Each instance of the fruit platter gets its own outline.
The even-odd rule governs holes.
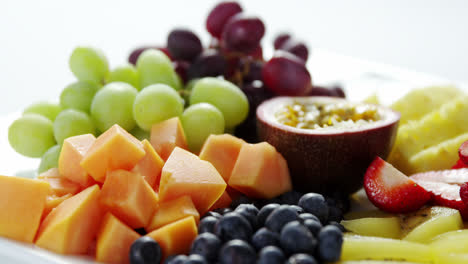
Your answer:
[[[124,65],[109,65],[105,52],[96,47],[78,46],[71,53],[68,66],[76,79],[62,90],[55,101],[32,102],[25,110],[0,119],[0,152],[7,162],[0,167],[0,258],[2,263],[55,263],[276,264],[311,264],[328,263],[351,264],[422,263],[442,264],[468,263],[468,103],[468,90],[443,80],[405,73],[391,67],[379,66],[328,54],[324,64],[312,64],[327,53],[314,51],[290,32],[277,34],[269,50],[261,45],[266,26],[259,17],[248,13],[237,2],[220,2],[207,12],[206,29],[211,37],[210,43],[202,43],[196,33],[186,28],[176,28],[168,33],[166,43],[134,48]],[[342,67],[348,61],[347,73],[358,67],[360,76],[338,76],[340,66],[333,64],[335,58]]]

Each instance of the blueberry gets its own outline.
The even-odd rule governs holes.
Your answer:
[[[214,233],[214,228],[216,224],[218,221],[218,219],[213,216],[208,216],[201,219],[199,224],[198,227],[198,233],[203,233],[205,232]]]
[[[254,249],[247,243],[243,241],[238,239],[234,239],[224,244],[219,253],[218,259],[220,264],[256,264],[256,253]]]
[[[297,205],[299,200],[303,194],[297,191],[292,190],[285,193],[284,193],[278,197],[280,200],[282,204],[295,205]]]
[[[188,258],[184,263],[185,264],[208,264],[208,262],[204,257],[197,254],[191,254]]]
[[[283,264],[285,260],[285,256],[281,249],[275,246],[267,246],[260,250],[259,254],[258,255],[258,259],[257,264]]]
[[[338,203],[335,199],[328,197],[326,199],[327,204],[329,208],[328,221],[334,221],[338,222],[342,220],[343,218],[343,212]]]
[[[258,250],[262,249],[264,247],[272,245],[273,246],[279,246],[279,234],[272,231],[264,227],[258,230],[252,237],[252,245]]]
[[[326,223],[328,216],[328,206],[326,202],[324,197],[320,194],[314,193],[307,193],[301,197],[298,203],[299,206],[303,208],[306,212],[310,213],[318,217],[322,223],[322,224]]]
[[[248,196],[242,195],[238,197],[231,202],[231,206],[230,207],[234,209],[238,207],[241,204],[250,204],[253,202],[247,197]]]
[[[223,215],[227,213],[232,212],[232,209],[230,208],[219,208],[212,211],[219,213],[221,215]]]
[[[255,205],[251,204],[241,204],[233,211],[240,214],[246,218],[249,222],[254,230],[256,230],[258,225],[257,220],[257,215],[259,211]]]
[[[292,221],[294,221],[298,219],[298,214],[296,210],[292,208],[288,205],[280,205],[279,207],[272,211],[265,221],[265,226],[271,230],[279,233],[283,227],[283,226]]]
[[[337,227],[343,232],[347,231],[346,230],[343,225],[342,225],[339,223],[335,221],[331,221],[327,224],[332,225],[333,225]]]
[[[272,211],[280,206],[280,204],[275,203],[271,203],[262,207],[259,212],[257,216],[257,222],[259,226],[261,226],[265,225],[265,221]]]
[[[131,246],[129,255],[130,261],[133,264],[159,263],[161,259],[162,255],[161,249],[159,244],[152,238],[148,236],[143,236],[133,242]]]
[[[202,218],[204,218],[210,216],[214,217],[218,219],[222,217],[223,216],[219,213],[215,211],[208,211],[208,212],[204,214]]]
[[[289,257],[289,258],[285,264],[316,264],[318,263],[315,258],[312,255],[300,253],[299,254],[295,254]]]
[[[319,243],[318,247],[317,254],[320,259],[325,262],[334,262],[339,260],[341,255],[341,251],[343,240],[343,236],[341,230],[337,227],[333,225],[328,225],[321,229],[318,235],[318,239]]]
[[[222,241],[226,241],[234,239],[239,239],[249,241],[252,235],[253,231],[251,226],[249,222],[240,214],[235,212],[231,212],[223,216],[216,224],[214,228],[214,232]]]
[[[306,219],[303,223],[308,229],[312,234],[315,237],[317,237],[318,234],[322,228],[323,227],[321,223],[318,221],[310,219]]]
[[[217,257],[217,254],[222,245],[222,242],[218,237],[211,233],[203,233],[198,235],[192,243],[192,244],[190,252],[192,254],[197,254],[204,257],[206,260],[211,261],[215,261]]]
[[[297,213],[300,214],[304,213],[304,209],[302,207],[295,205],[290,205],[291,208],[295,210],[296,210]]]
[[[172,255],[174,256],[169,256],[164,262],[164,264],[185,264],[188,259],[188,257],[184,255]],[[153,262],[156,263],[160,263],[158,262]]]
[[[299,220],[303,222],[304,221],[308,219],[310,219],[320,222],[320,220],[315,215],[308,213],[303,213],[299,215]]]
[[[286,252],[290,254],[299,253],[314,253],[315,249],[317,245],[317,241],[310,231],[303,225],[298,221],[292,221],[285,225],[281,231],[280,238],[280,242],[281,246]]]

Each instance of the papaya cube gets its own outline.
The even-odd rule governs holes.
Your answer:
[[[157,241],[161,247],[163,255],[163,259],[169,256],[179,254],[188,254],[192,243],[198,234],[196,222],[193,216],[190,216],[164,226],[149,233],[146,235]]]
[[[35,236],[39,226],[41,218],[45,205],[47,196],[50,190],[50,185],[46,182],[37,180],[13,177],[5,176],[0,176],[0,236],[31,243]]]
[[[84,187],[90,186],[91,182],[91,178],[87,172],[80,165],[84,155],[85,155],[96,139],[93,134],[86,134],[70,137],[64,140],[59,158],[58,169],[61,175],[66,178],[73,182],[77,183]]]
[[[96,255],[96,261],[106,263],[130,263],[129,256],[131,244],[140,237],[140,235],[111,214],[107,213],[105,217],[103,218],[101,226],[97,236]]]
[[[145,153],[142,143],[118,125],[116,124],[99,136],[83,157],[83,158],[80,164],[96,181],[104,183],[107,171],[110,171],[120,169],[130,170],[144,157]]]
[[[272,198],[292,189],[292,186],[289,171],[285,160],[280,153],[278,153],[274,147],[266,142],[255,144],[244,144],[241,149],[237,160],[228,183],[233,188],[250,197],[268,199]]]
[[[220,208],[226,208],[230,206],[232,202],[232,198],[229,195],[227,191],[228,190],[225,190],[218,200],[209,208],[209,211],[214,210]]]
[[[73,182],[63,177],[59,174],[59,170],[56,168],[52,168],[38,176],[38,179],[48,182],[50,184],[51,190],[50,194],[58,196],[62,196],[68,194],[74,195],[80,191],[81,187],[78,183]]]
[[[102,188],[100,201],[102,205],[114,215],[132,228],[137,228],[146,227],[158,206],[158,196],[142,176],[136,173],[123,170],[118,170],[109,172]]]
[[[229,134],[224,134],[220,135],[210,135],[205,142],[200,153],[199,157],[203,160],[209,161],[218,171],[227,183],[238,156],[240,150],[242,146],[245,142],[241,139],[233,136]]]
[[[99,199],[100,190],[98,185],[93,185],[72,197],[67,199],[61,203],[53,210],[52,210],[42,222],[37,235],[36,245],[60,254],[82,254],[86,253],[89,246],[96,235],[102,218],[102,209],[99,204]]]
[[[162,202],[159,204],[159,208],[155,212],[155,213],[146,230],[151,231],[170,223],[179,220],[188,216],[193,216],[196,222],[198,223],[200,217],[198,212],[189,196],[185,195],[180,197],[173,200]]]
[[[165,162],[175,147],[179,147],[184,149],[188,149],[185,135],[180,121],[178,117],[174,117],[172,118],[153,125],[151,129],[150,141],[152,145],[156,151]]]
[[[51,195],[47,196],[45,205],[41,219],[43,219],[55,208],[61,203],[67,199],[72,197],[73,195],[69,193],[70,194],[68,194],[61,196]]]
[[[215,203],[222,194],[226,187],[226,183],[212,164],[206,161],[201,160],[195,155],[183,149],[176,147],[167,160],[162,170],[159,192],[161,201],[166,201],[174,199],[184,195],[189,195],[200,214],[205,212]]]
[[[145,139],[142,141],[143,147],[145,151],[145,155],[135,166],[131,171],[141,174],[153,189],[158,189],[160,178],[161,172],[164,162],[161,158],[156,152],[149,141]]]

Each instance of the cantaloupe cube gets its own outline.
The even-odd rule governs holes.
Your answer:
[[[177,254],[188,254],[191,244],[197,235],[198,233],[196,222],[193,216],[190,216],[164,226],[149,233],[147,236],[151,237],[158,242],[161,247],[163,255],[163,259],[169,256]]]
[[[171,153],[175,147],[179,147],[184,149],[188,149],[186,138],[180,121],[178,117],[175,117],[153,125],[151,131],[150,141],[152,145],[161,158],[166,161]]]
[[[115,171],[109,172],[102,188],[100,201],[102,205],[114,215],[132,228],[137,228],[146,227],[158,206],[158,196],[151,187],[144,179],[142,175],[124,170],[117,170]]]
[[[220,197],[209,209],[209,211],[214,210],[220,208],[226,208],[230,206],[232,202],[232,198],[230,196],[227,190],[227,188]]]
[[[45,206],[47,196],[51,187],[47,182],[36,180],[21,178],[4,176],[0,176],[0,236],[26,242],[32,242],[35,236],[39,226],[41,217]]]
[[[152,188],[157,190],[159,186],[160,177],[162,168],[164,164],[164,162],[161,158],[156,152],[149,141],[145,139],[142,141],[143,147],[146,153],[144,157],[138,162],[132,170],[134,172],[141,174],[144,178],[149,184]]]
[[[38,176],[38,179],[48,182],[50,184],[51,190],[50,194],[57,196],[62,196],[67,194],[71,194],[73,195],[77,193],[81,190],[81,186],[77,183],[71,181],[63,177],[59,174],[59,170],[56,168],[52,168]]]
[[[268,199],[272,198],[292,189],[291,179],[285,159],[277,152],[275,148],[266,142],[255,144],[244,144],[241,149],[237,160],[228,183],[230,186],[250,197]]]
[[[226,182],[228,181],[238,156],[240,150],[242,146],[245,142],[241,139],[233,136],[229,134],[224,134],[220,135],[210,135],[205,142],[200,152],[199,157],[203,160],[209,161],[218,171],[223,178]]]
[[[96,261],[107,263],[130,263],[129,256],[130,248],[133,242],[141,236],[132,229],[123,223],[109,212],[104,218],[97,236],[96,255]]]
[[[64,254],[85,254],[90,244],[96,235],[100,224],[103,212],[98,200],[100,192],[99,185],[93,185],[72,197],[64,201],[48,214],[40,226],[37,234],[36,245],[54,252]]]
[[[70,137],[64,140],[59,158],[59,171],[62,176],[85,187],[91,186],[93,181],[92,182],[91,178],[84,168],[82,168],[80,164],[84,156],[96,139],[93,134],[86,134]]]
[[[116,124],[99,136],[84,156],[80,164],[97,182],[105,182],[106,172],[120,169],[131,170],[145,155],[145,151],[141,142],[118,125]]]
[[[226,187],[226,183],[211,163],[201,160],[195,155],[183,149],[176,147],[167,160],[162,170],[159,192],[161,201],[166,201],[174,199],[184,195],[189,195],[200,214],[205,213],[218,199],[222,194]]]
[[[72,197],[73,195],[69,193],[70,194],[68,194],[61,196],[52,195],[48,195],[46,199],[46,202],[41,219],[41,220],[45,218],[50,212],[60,204],[67,199]]]
[[[161,227],[172,222],[179,220],[188,216],[193,216],[196,222],[198,223],[200,217],[198,212],[190,197],[186,195],[169,201],[161,202],[155,212],[146,230],[151,231]]]

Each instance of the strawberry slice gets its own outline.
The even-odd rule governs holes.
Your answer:
[[[468,182],[468,168],[460,168],[462,169],[457,169],[438,171],[432,171],[415,174],[409,177],[432,194],[432,200],[435,204],[448,207],[459,210],[462,216],[466,220],[468,220],[468,207],[462,200],[460,196],[460,186],[466,182]]]
[[[456,164],[452,166],[452,169],[454,169],[467,168],[468,166],[460,159],[459,159]]]
[[[458,151],[459,156],[461,161],[464,163],[465,167],[468,167],[468,141],[465,141],[460,147]]]
[[[364,177],[364,188],[369,199],[374,205],[382,210],[393,213],[404,213],[414,211],[420,208],[430,200],[431,196],[429,192],[428,192],[390,164],[379,157],[376,157],[367,170]]]
[[[463,183],[460,187],[460,196],[465,205],[468,205],[468,182]]]

